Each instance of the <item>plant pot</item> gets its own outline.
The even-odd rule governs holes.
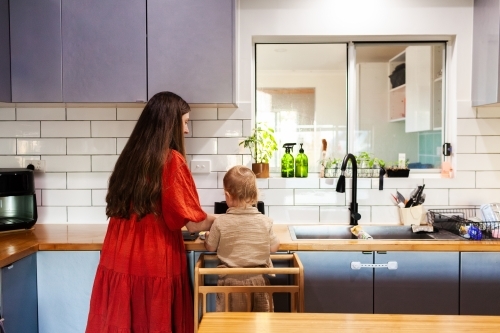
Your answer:
[[[252,163],[252,170],[256,176],[256,178],[269,178],[269,163]]]
[[[387,177],[409,177],[409,175],[410,169],[386,169]]]

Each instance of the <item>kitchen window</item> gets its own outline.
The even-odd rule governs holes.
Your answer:
[[[400,153],[405,153],[409,168],[425,172],[439,170],[443,159],[441,150],[445,136],[445,94],[446,42],[346,42],[342,43],[288,44],[255,43],[256,75],[256,86],[255,101],[257,122],[265,122],[275,129],[280,148],[270,163],[271,171],[279,171],[279,161],[284,152],[283,143],[298,143],[294,151],[295,156],[301,143],[309,159],[309,172],[318,172],[323,149],[322,140],[327,141],[326,156],[332,158],[341,158],[349,151],[357,155],[364,152],[385,161],[386,165],[396,164]]]

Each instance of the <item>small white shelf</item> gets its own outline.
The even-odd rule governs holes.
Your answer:
[[[405,88],[406,86],[406,84],[403,84],[394,88],[390,89],[390,92],[393,92],[401,90]]]
[[[405,119],[405,117],[400,117],[402,118],[396,118],[388,120],[391,122],[395,122],[404,121]]]

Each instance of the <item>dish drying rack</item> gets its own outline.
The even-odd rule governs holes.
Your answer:
[[[428,222],[438,229],[446,230],[470,240],[483,240],[487,239],[498,238],[500,231],[500,221],[476,221],[476,217],[480,214],[479,210],[475,208],[456,208],[454,209],[432,209],[428,210]],[[492,236],[494,231],[497,237]]]

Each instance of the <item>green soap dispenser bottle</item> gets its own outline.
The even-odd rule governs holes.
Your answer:
[[[301,178],[305,178],[308,177],[308,158],[306,154],[304,154],[304,150],[302,147],[303,144],[301,142],[300,147],[299,153],[297,156],[295,160],[295,177]]]
[[[291,153],[293,150],[293,146],[297,143],[285,143],[282,148],[285,148],[285,153],[282,158],[281,161],[281,176],[284,178],[289,178],[294,177],[294,158],[292,154]]]

